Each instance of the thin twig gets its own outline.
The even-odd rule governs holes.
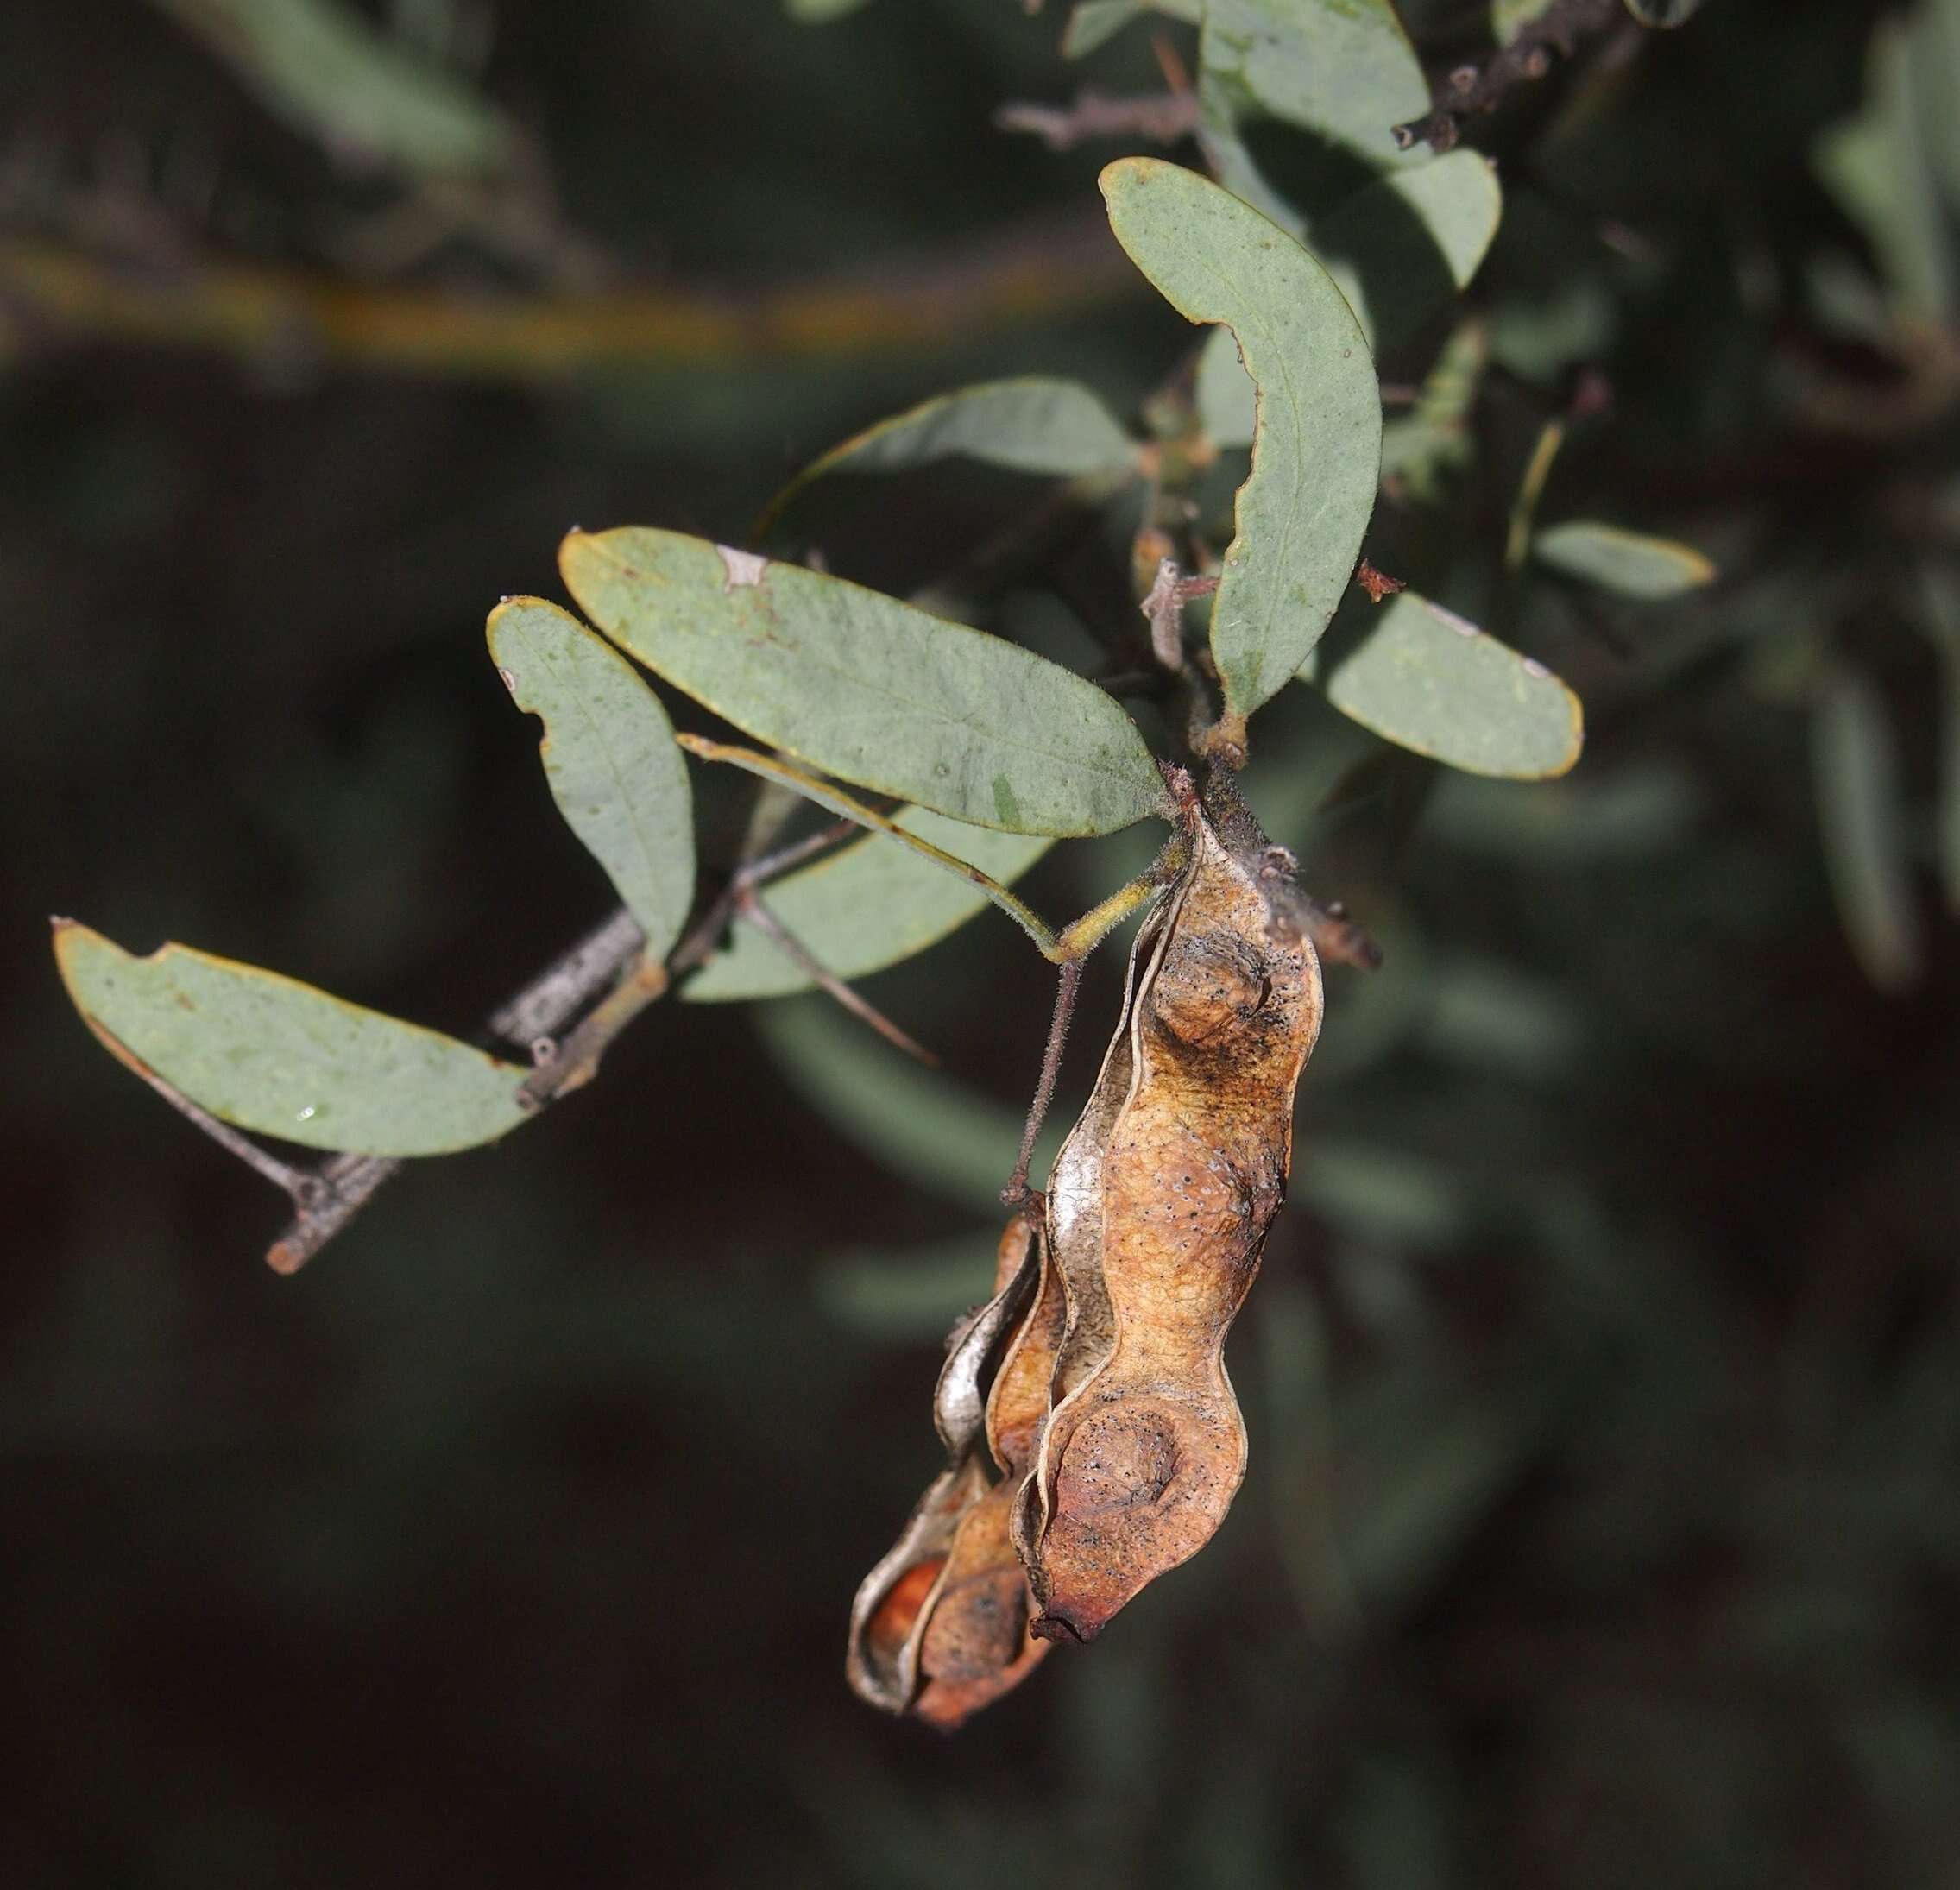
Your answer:
[[[844,1009],[896,1047],[929,1067],[937,1067],[939,1059],[881,1013],[864,998],[822,964],[766,905],[753,889],[745,887],[737,898],[737,910],[761,930],[799,969]]]
[[[1062,154],[1090,139],[1137,136],[1169,145],[1195,131],[1198,123],[1197,95],[1190,91],[1132,96],[1115,96],[1083,89],[1070,107],[1053,107],[1026,101],[1011,101],[996,109],[993,121],[999,129],[1039,136],[1051,151]]]
[[[618,976],[621,966],[644,942],[644,936],[630,911],[621,906],[490,1017],[488,1034],[508,1043],[526,1048],[552,1034]]]
[[[1380,947],[1369,935],[1347,917],[1345,907],[1338,902],[1323,905],[1303,895],[1298,900],[1303,928],[1321,958],[1368,970],[1378,969],[1383,961]]]
[[[617,983],[562,1043],[549,1049],[516,1093],[520,1106],[531,1112],[585,1085],[596,1074],[602,1055],[625,1028],[644,1010],[665,995],[672,983],[665,965],[640,952],[630,960]]]
[[[1215,575],[1185,577],[1174,558],[1161,558],[1151,587],[1138,608],[1150,627],[1152,652],[1158,665],[1173,675],[1182,675],[1187,667],[1182,633],[1182,609],[1188,601],[1216,593],[1220,580]]]
[[[586,1080],[612,1040],[652,999],[649,982],[632,969],[645,938],[628,910],[621,908],[545,969],[492,1015],[485,1035],[540,1053],[540,1068],[526,1084],[528,1099],[538,1107]],[[292,1169],[166,1089],[167,1099],[231,1151],[284,1188],[294,1199],[295,1218],[267,1253],[268,1264],[282,1274],[296,1272],[362,1209],[377,1188],[404,1165],[400,1158],[337,1153],[312,1170]],[[664,990],[705,961],[728,927],[742,887],[764,883],[857,830],[851,822],[836,822],[797,842],[741,866],[665,961]],[[561,1048],[550,1038],[596,991],[613,988],[585,1023],[604,1017],[589,1032],[583,1024]],[[123,1058],[154,1084],[160,1080],[125,1055]]]
[[[1014,1169],[1002,1193],[1002,1201],[1012,1208],[1025,1206],[1030,1198],[1028,1179],[1035,1143],[1052,1099],[1057,1081],[1067,1036],[1077,999],[1086,960],[1074,959],[1062,965],[1056,999],[1037,1085],[1026,1121]]]
[[[283,1162],[183,1093],[96,1020],[88,1018],[90,1025],[119,1062],[134,1073],[175,1110],[201,1130],[211,1139],[293,1198],[297,1206],[309,1195],[313,1181],[308,1171]]]
[[[294,1219],[284,1234],[267,1251],[266,1262],[273,1270],[287,1276],[296,1272],[362,1209],[375,1191],[404,1165],[399,1158],[343,1155],[334,1156],[306,1180],[313,1184],[317,1199],[298,1203]]]
[[[1430,113],[1392,128],[1397,147],[1406,150],[1424,141],[1439,154],[1456,147],[1465,116],[1491,112],[1516,89],[1543,80],[1554,70],[1555,54],[1570,60],[1584,40],[1626,17],[1619,0],[1554,0],[1540,16],[1521,26],[1510,43],[1481,62],[1465,62],[1451,69],[1436,88]]]

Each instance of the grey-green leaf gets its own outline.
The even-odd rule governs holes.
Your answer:
[[[1426,164],[1394,172],[1349,196],[1311,228],[1310,243],[1346,297],[1373,350],[1380,354],[1406,340],[1470,284],[1495,237],[1502,211],[1502,195],[1494,165],[1478,152],[1459,148]]]
[[[1110,832],[1163,810],[1162,778],[1139,731],[1110,696],[1080,677],[1015,646],[824,574],[656,528],[627,527],[599,534],[573,532],[560,548],[564,579],[589,618],[633,656],[746,732],[838,778],[918,803],[961,821],[1016,833],[1060,835]]]
[[[337,153],[425,175],[480,173],[503,168],[520,144],[513,123],[453,74],[415,55],[341,0],[154,0],[154,3],[204,41],[280,117]]]
[[[1100,47],[1124,28],[1151,9],[1147,0],[1081,0],[1071,10],[1060,47],[1064,58],[1079,59]]]
[[[1913,54],[1910,64],[1916,97],[1916,117],[1924,139],[1925,159],[1951,211],[1960,214],[1960,115],[1952,109],[1954,98],[1960,94],[1960,0],[1926,0],[1913,23]]]
[[[1399,344],[1468,286],[1493,241],[1502,212],[1502,198],[1494,167],[1478,153],[1459,149],[1432,163],[1386,176],[1353,193],[1315,226],[1309,247],[1346,297],[1371,348],[1377,352]],[[1245,445],[1252,441],[1254,394],[1229,332],[1220,331],[1211,337],[1200,355],[1194,397],[1201,425],[1217,445]]]
[[[1856,118],[1827,130],[1817,145],[1813,161],[1820,175],[1870,241],[1902,314],[1923,323],[1941,322],[1960,298],[1952,247],[1936,180],[1933,143],[1943,140],[1944,124],[1937,111],[1930,115],[1915,79],[1927,60],[1907,22],[1889,17],[1880,21],[1872,37],[1864,107]],[[1951,117],[1950,98],[1939,105]]]
[[[1854,671],[1837,667],[1826,674],[1812,712],[1813,763],[1824,850],[1840,919],[1856,957],[1873,984],[1884,992],[1900,992],[1918,981],[1923,958],[1919,919],[1912,891],[1895,742],[1882,706],[1871,684]]]
[[[1571,520],[1540,531],[1532,542],[1533,556],[1547,567],[1625,597],[1654,602],[1677,597],[1712,581],[1717,574],[1715,565],[1699,551],[1677,542],[1591,520]]]
[[[1396,744],[1468,772],[1518,779],[1541,779],[1562,774],[1575,764],[1583,743],[1583,712],[1576,695],[1549,671],[1414,591],[1404,590],[1377,607],[1356,590],[1299,673],[1352,719]]]
[[[884,835],[868,835],[759,890],[772,914],[822,965],[845,980],[867,975],[925,950],[979,912],[988,904],[985,893]],[[738,918],[727,947],[682,987],[681,996],[693,1001],[722,1001],[782,996],[810,988],[813,980],[762,931]],[[915,807],[900,813],[896,823],[980,869],[1001,884],[1012,884],[1049,848],[1049,840],[978,828]]]
[[[617,652],[561,608],[539,599],[508,599],[490,614],[487,633],[491,655],[519,707],[540,716],[545,724],[540,750],[551,792],[567,822],[606,871],[621,900],[646,935],[649,956],[663,959],[677,939],[693,901],[695,874],[691,798],[684,759],[675,743],[672,727],[655,693]]]
[[[527,1118],[516,1097],[527,1072],[437,1032],[353,1005],[281,975],[173,944],[140,959],[80,923],[61,921],[54,937],[58,962],[72,1003],[119,1057],[146,1067],[211,1113],[241,1128],[316,1147],[378,1156],[417,1156],[449,1152],[496,1139]]]
[[[1200,426],[1214,445],[1223,449],[1250,447],[1256,434],[1258,408],[1256,387],[1240,361],[1238,342],[1232,330],[1222,325],[1211,330],[1201,349],[1195,370],[1194,404]]]
[[[1430,107],[1430,91],[1421,66],[1390,0],[1208,0],[1200,50],[1202,84],[1237,124],[1264,116],[1301,128],[1379,171],[1421,159],[1426,154],[1402,152],[1391,134],[1394,125],[1422,116]]]
[[[1106,167],[1100,180],[1117,238],[1156,288],[1189,320],[1229,324],[1260,395],[1252,469],[1235,502],[1236,534],[1226,551],[1209,638],[1231,712],[1248,715],[1289,681],[1320,636],[1347,586],[1373,505],[1379,470],[1382,415],[1372,362],[1351,308],[1326,271],[1296,243],[1250,206],[1199,175],[1156,159],[1128,158]]]
[[[955,456],[1031,475],[1070,477],[1133,469],[1139,464],[1137,444],[1095,394],[1077,381],[1055,378],[1025,377],[972,386],[936,397],[856,434],[814,461],[777,495],[756,526],[757,538],[782,537],[792,532],[812,487],[831,476],[898,473]]]

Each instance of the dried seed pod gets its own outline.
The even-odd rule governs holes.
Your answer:
[[[1104,1162],[1111,1136],[1130,1093],[1133,1063],[1130,1027],[1139,964],[1150,961],[1162,911],[1147,917],[1130,953],[1123,1009],[1087,1104],[1061,1147],[1051,1171],[1045,1213],[1049,1281],[1059,1286],[1066,1307],[1066,1325],[1055,1352],[1049,1382],[1041,1388],[1041,1423],[1050,1403],[1060,1402],[1107,1356],[1114,1338],[1114,1316],[1103,1277]],[[1039,1477],[1025,1477],[1013,1503],[1012,1540],[1024,1564],[1030,1559],[1048,1519],[1043,1486]]]
[[[891,1549],[873,1567],[859,1588],[851,1615],[846,1668],[848,1683],[867,1702],[895,1714],[907,1710],[917,1690],[920,1647],[937,1597],[945,1585],[951,1551],[961,1521],[993,1487],[983,1440],[987,1392],[996,1363],[1012,1338],[1041,1272],[1036,1220],[1024,1213],[1010,1221],[999,1245],[995,1297],[955,1328],[935,1394],[934,1420],[948,1456],[948,1466],[930,1484]]]
[[[1245,1431],[1222,1361],[1222,1343],[1252,1279],[1285,1187],[1295,1087],[1320,1026],[1323,996],[1317,957],[1301,927],[1288,863],[1226,789],[1195,820],[1190,860],[1138,948],[1147,950],[1126,1011],[1129,1084],[1106,1129],[1090,1225],[1100,1213],[1100,1284],[1112,1317],[1110,1343],[1071,1386],[1059,1386],[1020,1515],[1030,1587],[1043,1611],[1035,1633],[1088,1641],[1144,1584],[1196,1552],[1218,1528],[1244,1475]],[[1093,1257],[1077,1249],[1064,1269],[1073,1302]]]
[[[918,1717],[948,1731],[1020,1683],[1048,1652],[1049,1643],[1030,1635],[1029,1597],[1024,1569],[1010,1534],[1012,1509],[1049,1409],[1049,1387],[1067,1319],[1067,1294],[1043,1246],[1032,1305],[1003,1359],[986,1406],[987,1436],[1003,1478],[960,1521],[923,1635],[917,1666],[923,1681],[911,1710]]]

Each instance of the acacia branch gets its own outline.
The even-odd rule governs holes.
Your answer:
[[[514,994],[488,1021],[486,1036],[529,1050],[539,1066],[520,1093],[526,1106],[538,1110],[590,1079],[607,1048],[636,1016],[709,956],[746,894],[856,831],[850,822],[837,822],[802,840],[743,864],[663,963],[644,960],[644,934],[624,907],[608,917]],[[342,1153],[330,1156],[312,1169],[294,1169],[280,1162],[139,1067],[166,1099],[234,1154],[286,1189],[294,1202],[294,1219],[267,1252],[267,1262],[276,1272],[294,1273],[353,1219],[381,1186],[404,1166],[402,1158]],[[561,1046],[552,1040],[559,1030],[599,992],[607,992]]]
[[[1087,89],[1079,92],[1072,107],[1056,107],[1023,101],[1006,102],[995,111],[993,121],[998,129],[1037,135],[1052,152],[1064,153],[1091,139],[1139,137],[1161,144],[1171,144],[1196,131],[1199,120],[1197,95],[1190,90],[1119,97]]]
[[[1585,41],[1626,17],[1622,0],[1555,0],[1542,15],[1522,26],[1512,41],[1484,60],[1462,62],[1450,69],[1435,89],[1431,112],[1392,128],[1396,145],[1404,150],[1426,141],[1439,155],[1459,143],[1464,118],[1493,112],[1515,90],[1542,81],[1551,73],[1558,58],[1571,59]]]
[[[644,285],[501,297],[355,280],[316,270],[207,257],[137,262],[72,244],[0,237],[0,324],[13,349],[73,338],[221,353],[249,361],[295,360],[434,375],[536,381],[606,369],[753,365],[760,362],[883,356],[893,347],[946,349],[1015,324],[1070,315],[1138,292],[1142,282],[1116,245],[1091,238],[1087,217],[1034,221],[934,256],[892,261],[854,277],[809,280],[746,297]]]

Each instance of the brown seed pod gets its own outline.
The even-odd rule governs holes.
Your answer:
[[[1228,790],[1195,818],[1190,862],[1140,938],[1120,1039],[1126,1039],[1127,1086],[1112,1115],[1101,1082],[1081,1125],[1101,1151],[1082,1171],[1095,1200],[1053,1238],[1072,1308],[1096,1305],[1095,1261],[1111,1318],[1108,1341],[1092,1359],[1065,1339],[1062,1363],[1078,1367],[1073,1383],[1061,1380],[1018,1516],[1030,1586],[1042,1610],[1035,1634],[1088,1641],[1147,1582],[1194,1554],[1218,1528],[1244,1475],[1246,1436],[1222,1360],[1223,1340],[1251,1283],[1285,1187],[1295,1087],[1318,1033],[1323,999],[1318,960],[1301,927],[1287,856],[1267,845]],[[1104,1077],[1123,1071],[1126,1053],[1112,1043]]]
[[[986,1429],[1003,1477],[960,1521],[921,1641],[918,1668],[924,1679],[911,1710],[916,1716],[949,1732],[977,1710],[1017,1686],[1048,1652],[1048,1642],[1030,1636],[1028,1590],[1023,1566],[1010,1534],[1012,1509],[1047,1414],[1050,1384],[1066,1320],[1067,1295],[1043,1246],[1032,1305],[1000,1364],[987,1404]]]
[[[946,1587],[952,1547],[962,1521],[993,1487],[984,1439],[987,1392],[996,1364],[1013,1335],[1041,1272],[1036,1220],[1024,1213],[1010,1222],[999,1244],[995,1297],[954,1329],[935,1395],[935,1422],[948,1452],[948,1466],[930,1484],[892,1548],[873,1567],[858,1590],[851,1616],[846,1666],[848,1683],[868,1703],[896,1714],[906,1711],[917,1691],[921,1646],[939,1597]]]

